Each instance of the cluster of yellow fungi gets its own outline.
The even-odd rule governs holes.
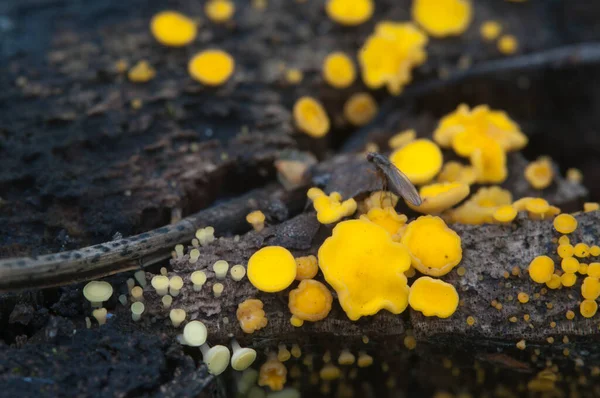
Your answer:
[[[357,209],[357,202],[352,198],[342,201],[341,195],[337,192],[333,192],[329,195],[326,195],[323,191],[317,188],[310,188],[307,193],[308,198],[313,201],[313,205],[317,213],[317,218],[320,223],[325,224],[330,224],[336,222],[345,217],[353,215]]]

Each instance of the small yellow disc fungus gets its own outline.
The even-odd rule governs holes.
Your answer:
[[[513,35],[506,34],[500,37],[498,41],[498,48],[501,53],[507,55],[511,55],[515,53],[518,49],[519,44],[517,38]]]
[[[113,288],[108,282],[100,281],[91,281],[84,286],[83,293],[84,297],[91,303],[92,307],[101,307],[103,302],[108,300],[112,296],[113,292]]]
[[[557,248],[557,254],[562,258],[568,258],[573,256],[574,252],[574,247],[570,244],[560,244]]]
[[[130,309],[132,314],[132,319],[135,323],[141,319],[141,316],[145,310],[145,305],[141,302],[136,302],[131,305]]]
[[[596,202],[585,202],[583,206],[584,213],[585,212],[590,212],[595,211],[600,209],[600,203]]]
[[[251,348],[244,348],[240,346],[238,342],[234,339],[232,342],[232,347],[233,353],[231,357],[231,365],[234,370],[238,371],[242,371],[250,367],[254,362],[257,356],[257,354],[255,350]]]
[[[299,327],[303,326],[304,322],[305,321],[299,318],[294,315],[293,314],[290,318],[290,324],[295,327]]]
[[[594,245],[590,247],[590,255],[595,257],[599,257],[600,255],[600,246],[596,245]]]
[[[169,314],[169,316],[173,326],[177,328],[178,327],[179,327],[186,317],[186,311],[182,309],[172,309]]]
[[[101,308],[93,310],[92,314],[93,316],[97,321],[100,326],[105,324],[106,322],[107,316],[107,312],[106,308]]]
[[[523,304],[529,302],[529,296],[527,293],[523,292],[519,292],[517,296],[518,301]]]
[[[416,138],[416,133],[414,129],[409,129],[398,133],[391,137],[388,141],[388,146],[392,149],[398,149],[415,140]]]
[[[374,0],[328,0],[325,7],[327,14],[331,20],[345,26],[355,26],[363,23],[370,19],[374,11]]]
[[[558,244],[560,245],[565,244],[570,244],[570,240],[568,236],[566,235],[562,235],[558,240]]]
[[[588,276],[584,280],[581,287],[581,293],[584,298],[590,300],[596,300],[600,295],[600,282],[598,278]]]
[[[285,344],[279,344],[278,348],[277,359],[282,362],[286,362],[287,361],[291,358],[291,354],[289,350],[287,348]]]
[[[588,276],[596,278],[600,278],[600,263],[596,262],[592,262],[594,263],[590,263],[588,267],[587,274]]]
[[[389,207],[395,208],[398,202],[399,198],[394,194],[390,192],[386,191],[378,191],[371,193],[367,199],[365,199],[363,203],[364,207],[364,213],[366,213],[370,210],[374,208],[379,208],[383,209]]]
[[[368,93],[355,93],[346,102],[343,110],[344,116],[353,126],[363,126],[369,123],[376,115],[378,110],[378,106],[374,98]]]
[[[238,305],[236,316],[242,329],[246,333],[252,333],[257,330],[259,330],[266,326],[268,322],[263,309],[263,303],[257,299],[248,299]]]
[[[413,0],[412,11],[412,18],[432,36],[439,38],[460,35],[468,28],[472,18],[472,6],[469,0]]]
[[[473,326],[476,322],[475,318],[472,316],[468,316],[466,322],[469,326]]]
[[[392,237],[399,232],[400,229],[405,225],[406,225],[407,219],[406,215],[398,214],[393,207],[387,207],[383,208],[373,208],[369,210],[365,218],[384,228]]]
[[[576,219],[572,215],[563,213],[558,215],[553,221],[554,227],[559,233],[566,234],[572,233],[576,229],[578,224]]]
[[[330,312],[333,299],[331,293],[326,286],[319,282],[311,279],[307,279],[301,281],[298,287],[289,293],[289,302],[288,306],[291,313],[298,318],[307,321],[315,322],[324,319]]]
[[[435,183],[421,187],[419,193],[422,199],[422,204],[419,206],[415,206],[407,201],[407,205],[412,209],[421,213],[434,214],[442,212],[459,203],[469,195],[470,191],[469,185],[457,182],[451,183]]]
[[[351,58],[342,52],[333,52],[326,57],[323,64],[323,77],[328,84],[336,88],[346,88],[353,84],[356,77],[356,70]]]
[[[551,280],[552,276],[554,272],[554,261],[550,257],[543,255],[544,256],[539,256],[533,259],[529,266],[529,274],[532,280],[537,283],[545,283]]]
[[[545,200],[541,198],[533,198],[528,201],[525,205],[526,210],[532,215],[544,215],[548,211],[549,207],[549,203]]]
[[[296,263],[296,277],[295,279],[300,281],[307,279],[311,279],[315,277],[318,271],[318,262],[316,256],[312,255],[308,255],[310,256],[299,257],[295,259]]]
[[[219,86],[223,84],[230,78],[234,71],[235,65],[234,59],[230,55],[224,51],[216,49],[208,49],[197,54],[188,62],[188,72],[193,79],[207,86]]]
[[[536,161],[530,163],[526,168],[524,174],[526,180],[530,183],[533,188],[538,189],[543,189],[548,187],[552,183],[554,176],[554,172],[552,164],[548,157],[542,157]]]
[[[409,291],[404,273],[410,267],[410,255],[404,246],[395,242],[384,228],[365,220],[350,220],[341,222],[334,227],[332,236],[325,240],[318,253],[319,266],[327,282],[336,290],[341,306],[351,320],[356,320],[362,316],[375,314],[383,308],[395,314],[402,313],[408,304],[408,295]]]
[[[566,317],[569,321],[570,320],[574,319],[575,315],[575,314],[572,310],[568,310],[566,313]]]
[[[233,280],[237,282],[241,281],[245,276],[246,274],[246,269],[243,265],[239,264],[237,264],[232,267],[230,271],[230,275]]]
[[[412,260],[412,265],[418,270],[426,275],[435,276],[443,276],[452,270],[462,260],[462,253],[461,240],[457,233],[448,227],[441,218],[432,216],[422,216],[417,219],[408,225],[402,236],[401,242],[409,250]]]
[[[373,357],[362,351],[360,353],[359,351],[359,356],[357,362],[357,364],[359,368],[363,368],[371,366],[373,363]]]
[[[506,165],[506,154],[499,143],[492,139],[488,138],[484,138],[480,140],[480,145],[474,149],[470,156],[470,160],[476,175],[476,181],[480,183],[501,183],[506,179],[508,171]],[[453,142],[457,142],[458,135]]]
[[[582,275],[587,275],[588,269],[588,265],[584,263],[580,263],[580,264],[579,268],[578,273]]]
[[[569,168],[566,173],[566,177],[569,182],[576,183],[581,183],[583,179],[583,175],[581,171],[579,169],[575,168]]]
[[[142,287],[136,286],[132,288],[130,293],[131,295],[132,302],[136,302],[139,301],[144,302],[143,291]]]
[[[235,11],[235,5],[232,1],[228,0],[209,0],[205,5],[204,10],[208,18],[212,21],[216,23],[223,23],[229,21],[232,17]]]
[[[576,258],[572,257],[567,257],[562,259],[561,264],[561,268],[567,273],[575,273],[578,271],[579,267],[579,262]]]
[[[584,243],[579,243],[574,246],[574,255],[577,257],[581,258],[585,258],[589,256],[590,249],[589,246]]]
[[[436,316],[440,318],[446,318],[452,315],[457,309],[459,301],[459,296],[454,286],[443,281],[425,276],[417,279],[411,286],[409,296],[409,303],[412,309],[422,312],[426,316]]]
[[[319,375],[321,379],[321,380],[330,381],[336,380],[340,378],[342,373],[340,369],[336,366],[331,363],[328,363],[320,370]]]
[[[299,84],[303,79],[303,73],[300,69],[294,68],[290,68],[285,71],[285,80],[290,84]]]
[[[441,169],[443,162],[443,157],[440,148],[432,141],[425,139],[419,139],[408,144],[392,153],[390,159],[396,167],[398,167],[410,180],[414,184],[423,184],[432,180]]]
[[[561,285],[566,287],[570,287],[574,285],[577,281],[577,277],[575,273],[565,273],[561,275]]]
[[[159,296],[163,296],[167,294],[168,294],[169,283],[169,279],[167,276],[161,275],[157,275],[152,278],[151,283],[152,287],[156,290],[156,292]]]
[[[183,279],[179,276],[176,275],[169,279],[169,292],[171,296],[175,297],[179,295],[179,293],[183,286]]]
[[[194,271],[191,275],[190,279],[193,284],[193,288],[196,292],[200,291],[202,287],[205,283],[207,279],[207,277],[204,271]]]
[[[265,216],[263,212],[259,210],[257,210],[250,213],[246,216],[246,221],[253,226],[254,230],[258,232],[265,228],[264,227],[265,220]]]
[[[279,361],[273,354],[260,368],[259,374],[258,385],[261,386],[268,386],[271,390],[276,391],[282,390],[285,383],[287,379],[287,370],[284,364]]]
[[[129,70],[128,75],[129,81],[136,83],[145,83],[151,80],[155,77],[156,73],[155,69],[145,60],[141,60]]]
[[[265,292],[277,292],[286,289],[294,280],[296,276],[296,263],[292,254],[285,248],[278,246],[269,246],[261,249],[254,253],[249,259],[247,272],[248,278],[254,287]]]
[[[230,352],[228,348],[222,345],[218,345],[211,347],[205,343],[200,347],[203,357],[203,362],[207,365],[208,373],[214,375],[219,375],[223,373],[227,368],[229,364],[230,360]]]
[[[182,14],[174,11],[164,11],[157,14],[152,18],[150,26],[151,31],[155,39],[160,43],[167,46],[176,47],[180,47],[189,44],[196,38],[197,32],[197,28],[196,24],[193,20]]]
[[[338,364],[341,365],[350,365],[354,364],[355,360],[355,356],[347,349],[343,349],[338,358]]]
[[[301,349],[298,344],[294,343],[292,346],[290,351],[293,357],[296,358],[300,358],[300,357],[302,353]]]
[[[515,219],[517,215],[517,210],[513,206],[509,205],[504,205],[499,207],[494,211],[493,216],[494,220],[501,223],[509,223]]]
[[[221,283],[215,283],[212,288],[214,297],[217,298],[221,297],[222,294],[224,290],[224,285]]]
[[[483,22],[480,28],[480,33],[483,39],[488,41],[492,41],[498,38],[501,32],[502,28],[499,22],[491,20]]]
[[[330,224],[338,221],[344,217],[354,214],[357,208],[357,203],[352,197],[342,202],[340,193],[332,192],[329,196],[325,195],[322,191],[316,188],[311,188],[306,195],[313,200],[313,205],[317,213],[317,218],[320,223],[325,224]]]
[[[320,138],[324,136],[329,132],[330,126],[330,122],[326,112],[323,107],[318,101],[311,97],[305,96],[297,100],[293,108],[293,115],[295,123],[299,130],[315,138]]]
[[[476,182],[476,174],[474,168],[471,166],[462,165],[460,162],[450,161],[445,163],[442,169],[437,178],[439,182],[460,183],[471,185]]]
[[[223,260],[217,260],[213,265],[213,272],[215,273],[215,277],[220,280],[222,280],[226,278],[227,273],[229,269],[229,264],[227,261]]]
[[[598,305],[596,301],[587,299],[581,302],[580,307],[580,312],[582,316],[586,318],[590,318],[594,316],[596,313],[598,309]]]
[[[557,274],[552,274],[550,280],[546,282],[546,286],[551,289],[557,289],[561,287],[562,285],[562,281],[561,277]]]
[[[197,321],[192,321],[187,323],[184,329],[183,334],[183,338],[186,344],[190,346],[197,347],[202,346],[206,342],[207,336],[207,329],[203,322]]]
[[[520,341],[516,343],[516,347],[521,350],[524,350],[526,347],[526,341],[524,340],[520,340]]]

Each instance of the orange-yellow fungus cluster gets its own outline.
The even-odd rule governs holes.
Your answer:
[[[439,147],[432,141],[425,139],[418,139],[405,145],[391,154],[390,159],[394,165],[406,175],[413,184],[424,184],[429,182],[440,172],[443,162],[443,156]]]
[[[467,224],[481,224],[494,222],[494,213],[503,206],[507,205],[511,205],[512,200],[512,196],[510,192],[497,186],[493,186],[488,188],[481,188],[463,204],[457,208],[450,210],[446,214],[447,219],[453,222]]]
[[[415,206],[408,202],[407,205],[414,210],[421,213],[432,214],[436,214],[446,210],[459,203],[469,195],[470,191],[469,185],[457,182],[446,182],[444,183],[436,183],[424,186],[420,188],[419,193],[422,199],[422,204],[419,206]]]
[[[349,26],[355,26],[363,23],[370,19],[374,11],[374,0],[328,0],[325,9],[330,19],[342,25]]]
[[[354,214],[357,208],[357,202],[352,198],[342,201],[341,195],[337,192],[333,192],[329,195],[327,195],[321,190],[317,188],[311,188],[306,195],[313,201],[313,205],[317,213],[317,218],[320,223],[325,224],[330,224],[338,221],[343,218]]]
[[[439,38],[460,35],[467,29],[472,19],[472,5],[470,0],[413,0],[412,11],[412,17],[429,35]]]
[[[470,185],[474,184],[476,180],[476,175],[475,170],[472,166],[464,165],[458,162],[454,161],[450,161],[445,163],[442,169],[437,178],[438,182],[461,183],[465,184]]]
[[[554,172],[552,164],[548,157],[542,157],[535,161],[530,163],[526,168],[524,173],[526,180],[530,183],[533,188],[539,189],[543,189],[548,187],[552,183],[554,176]]]
[[[224,51],[215,49],[201,51],[191,59],[188,64],[188,72],[193,79],[207,86],[219,86],[224,84],[230,78],[234,71],[235,67],[234,59],[230,55]]]
[[[266,326],[268,322],[263,309],[263,303],[257,299],[248,299],[238,305],[236,315],[239,322],[240,326],[245,333],[252,333],[257,330],[259,330]]]
[[[412,69],[424,63],[427,56],[425,49],[428,40],[426,35],[420,31],[417,27],[410,23],[380,22],[375,26],[375,31],[367,40],[358,55],[363,80],[367,87],[374,89],[387,86],[389,92],[396,95],[401,93],[405,85],[412,81]]]
[[[308,256],[300,257],[296,258],[296,280],[300,280],[311,279],[315,277],[318,271],[318,264],[317,259],[313,254]]]
[[[373,208],[365,215],[361,216],[361,219],[366,219],[384,228],[396,241],[397,235],[406,224],[407,220],[406,215],[397,213],[394,207],[389,206],[382,208]]]
[[[329,132],[330,126],[329,118],[321,103],[314,99],[315,98],[305,96],[297,100],[293,109],[293,115],[295,123],[299,130],[313,137],[318,138],[325,136]]]
[[[290,292],[288,306],[290,311],[297,320],[315,322],[324,319],[330,312],[333,299],[331,293],[326,286],[315,280],[307,279],[300,282],[299,286]]]
[[[287,380],[287,369],[284,364],[279,361],[276,355],[272,355],[261,367],[259,372],[258,385],[261,386],[268,386],[271,390],[276,391],[282,390]]]

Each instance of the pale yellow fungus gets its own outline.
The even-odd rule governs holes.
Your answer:
[[[583,176],[582,172],[578,169],[574,168],[569,168],[566,173],[566,177],[569,182],[576,183],[581,183],[583,180]]]
[[[286,344],[279,344],[278,347],[277,359],[281,362],[284,362],[288,361],[291,357],[291,353],[290,352],[285,345]]]
[[[416,348],[417,344],[417,342],[414,336],[410,335],[408,335],[404,337],[403,342],[404,346],[409,350],[412,350]]]
[[[140,320],[145,308],[144,304],[141,302],[136,302],[131,305],[132,321],[136,322]]]
[[[292,343],[291,353],[294,358],[298,358],[301,356],[302,352],[298,344],[294,343],[293,345]]]
[[[492,215],[495,221],[501,223],[509,223],[513,221],[516,217],[518,213],[514,207],[510,205],[504,205],[497,208]]]
[[[421,312],[426,316],[436,316],[440,318],[446,318],[450,316],[456,311],[459,301],[459,296],[454,286],[443,281],[425,276],[417,279],[411,286],[409,296],[409,303],[412,309]]]
[[[466,322],[469,326],[473,326],[476,322],[475,318],[472,316],[468,316]]]
[[[397,150],[391,154],[390,159],[394,165],[400,169],[410,180],[414,184],[424,184],[430,181],[437,175],[441,168],[443,163],[443,157],[440,148],[432,141],[425,139],[420,139],[412,142]]]
[[[214,49],[208,49],[197,54],[188,62],[188,72],[193,79],[207,86],[219,86],[224,84],[231,76],[234,72],[235,66],[235,61],[228,53],[222,50]]]
[[[139,270],[134,273],[134,277],[141,287],[144,288],[147,286],[146,274],[144,270]]]
[[[507,55],[511,55],[517,52],[519,44],[517,39],[514,35],[506,34],[502,35],[498,41],[498,48],[501,53]]]
[[[294,68],[290,68],[285,70],[285,79],[287,83],[295,85],[295,84],[299,84],[303,79],[303,73],[300,69]]]
[[[599,257],[600,255],[600,246],[596,245],[594,245],[590,247],[590,255],[595,257]]]
[[[183,340],[187,345],[195,347],[199,347],[203,345],[206,341],[208,333],[206,326],[202,322],[198,321],[192,321],[187,323],[183,331]]]
[[[287,378],[287,370],[285,366],[272,354],[267,361],[260,367],[258,383],[259,386],[268,386],[271,390],[276,391],[282,390],[286,382]]]
[[[205,5],[204,9],[205,13],[210,20],[216,23],[222,23],[230,21],[235,11],[235,5],[232,1],[228,0],[209,0]]]
[[[548,157],[540,157],[539,159],[533,162],[529,163],[525,169],[524,174],[525,178],[530,184],[533,188],[538,189],[543,189],[548,187],[552,183],[554,176],[554,172],[552,164]]]
[[[107,316],[107,312],[106,308],[101,308],[93,310],[92,314],[93,316],[97,321],[100,326],[105,324],[106,322]]]
[[[151,31],[155,39],[160,43],[167,46],[176,47],[180,47],[189,44],[196,38],[197,32],[197,27],[194,21],[181,13],[173,11],[165,11],[157,13],[152,19],[150,26]]]
[[[377,101],[368,93],[355,93],[345,102],[343,110],[344,116],[353,126],[363,126],[367,124],[376,116],[378,109]]]
[[[596,301],[587,299],[581,302],[580,307],[580,312],[582,316],[586,318],[590,318],[594,316],[596,313],[598,309],[598,305]]]
[[[554,270],[554,261],[549,257],[544,255],[537,257],[532,260],[529,266],[529,273],[530,277],[534,282],[539,283],[545,283],[551,280]]]
[[[233,280],[237,282],[241,281],[245,276],[246,274],[246,269],[243,265],[239,264],[237,264],[232,267],[230,271],[230,275]]]
[[[589,212],[596,211],[600,209],[600,203],[596,202],[586,202],[583,204],[583,208],[584,212]]]
[[[169,309],[173,301],[173,297],[169,295],[166,295],[161,298],[161,300],[164,309]]]
[[[314,138],[320,138],[326,135],[330,129],[330,122],[327,114],[321,103],[311,97],[305,96],[298,99],[294,105],[293,110],[293,116],[295,124],[301,132],[305,133]]]
[[[310,279],[306,279],[301,281],[298,287],[290,292],[288,306],[291,313],[298,318],[307,321],[315,322],[324,319],[329,314],[333,300],[331,293],[323,283]]]
[[[175,297],[179,295],[179,293],[183,286],[183,279],[179,276],[175,276],[171,277],[169,281],[169,292],[171,296]]]
[[[325,7],[327,14],[331,20],[342,25],[349,26],[355,26],[363,23],[370,19],[373,14],[375,5],[373,0],[327,0]]]
[[[173,326],[176,328],[180,326],[181,324],[185,319],[187,315],[185,310],[181,309],[172,309],[169,314],[169,317],[171,321]]]
[[[576,282],[577,281],[577,277],[575,273],[563,273],[560,278],[562,286],[569,287],[573,286]]]
[[[326,57],[323,64],[323,69],[322,71],[324,80],[333,87],[338,88],[347,88],[355,81],[356,75],[356,70],[351,58],[343,52],[333,52]]]
[[[221,283],[215,283],[212,288],[214,297],[217,298],[221,297],[222,294],[224,290],[224,285]]]
[[[523,304],[528,303],[529,301],[529,296],[527,293],[523,292],[519,292],[517,296],[518,301]]]
[[[313,201],[313,205],[317,213],[317,218],[320,223],[325,224],[330,224],[336,222],[345,217],[352,215],[357,210],[357,202],[352,198],[342,201],[341,195],[337,192],[333,192],[329,195],[325,195],[323,191],[317,188],[310,188],[306,195]]]
[[[421,213],[432,214],[436,214],[448,209],[462,201],[469,195],[470,191],[469,185],[457,182],[435,183],[424,186],[420,188],[419,193],[423,203],[419,206],[415,206],[407,201],[407,205],[412,209]]]
[[[502,30],[502,26],[499,22],[491,20],[487,20],[489,21],[484,21],[480,27],[480,34],[484,40],[488,41],[492,41],[498,38]]]
[[[315,277],[318,271],[318,262],[316,256],[312,255],[301,257],[295,258],[296,264],[296,277],[295,279],[300,281],[307,279],[311,279]]]
[[[257,356],[257,354],[255,350],[251,348],[241,347],[238,342],[234,339],[232,342],[232,347],[233,353],[231,357],[231,366],[234,370],[239,371],[243,371],[249,368],[254,362]]]
[[[575,314],[572,310],[568,310],[565,315],[568,320],[570,320],[574,319],[575,315]]]
[[[577,221],[572,215],[563,213],[556,216],[553,222],[555,228],[559,233],[566,234],[572,233],[577,227]]]
[[[119,295],[118,299],[120,303],[124,306],[126,306],[128,302],[127,296],[124,294],[120,295]]]
[[[398,149],[415,140],[416,138],[416,133],[414,129],[409,129],[398,133],[391,137],[388,141],[388,146],[392,149]]]
[[[249,259],[247,273],[249,281],[259,290],[266,292],[277,292],[286,289],[294,280],[296,276],[296,262],[292,254],[285,248],[278,246],[269,246],[261,249],[254,253]]]
[[[202,286],[206,283],[207,277],[205,272],[203,271],[195,271],[191,274],[190,278],[193,285],[193,290],[196,292],[201,291]]]
[[[550,207],[549,203],[545,199],[539,198],[533,198],[526,202],[525,207],[529,214],[529,217],[533,219],[543,219],[545,215],[548,211]]]
[[[229,270],[229,264],[227,261],[223,260],[217,260],[213,265],[213,272],[215,273],[215,277],[220,280],[224,280],[226,278],[228,270]]]
[[[560,244],[557,248],[557,254],[563,259],[571,257],[574,255],[574,247],[570,244]]]
[[[373,357],[369,355],[363,351],[360,351],[358,357],[357,364],[359,368],[363,368],[371,366],[373,363]]]
[[[137,286],[135,286],[131,291],[131,296],[132,302],[143,302],[144,300],[143,294],[143,290],[141,287]]]
[[[197,230],[195,235],[199,242],[201,246],[205,246],[209,244],[215,240],[214,233],[214,228],[209,226],[209,227],[202,228]]]
[[[341,365],[351,365],[355,363],[355,356],[347,349],[343,349],[340,354],[338,358],[338,364]]]
[[[155,77],[156,73],[155,69],[145,60],[141,60],[128,71],[128,77],[131,82],[138,83],[143,83],[147,82],[151,80]]]
[[[266,326],[268,322],[263,309],[263,303],[257,299],[248,299],[238,305],[236,315],[242,330],[246,333],[252,333],[257,330],[259,330]]]
[[[561,267],[565,273],[571,273],[573,274],[577,272],[579,268],[579,262],[576,258],[572,257],[566,257],[562,259],[561,263]]]
[[[163,296],[167,294],[168,294],[169,284],[169,278],[166,276],[161,275],[157,275],[152,278],[151,283],[152,287],[156,290],[156,292],[159,296]]]
[[[516,343],[516,347],[521,350],[524,350],[526,347],[526,341],[524,340],[520,340],[520,341]]]
[[[562,282],[561,278],[562,277],[557,274],[552,274],[549,281],[546,282],[546,286],[551,289],[557,289],[561,287],[562,286]]]
[[[265,217],[264,213],[259,210],[257,210],[250,213],[246,216],[246,221],[253,226],[254,230],[258,232],[262,231],[264,229]]]
[[[131,291],[135,286],[135,280],[132,278],[128,278],[126,282],[127,287],[129,294]]]
[[[327,381],[331,381],[336,380],[340,378],[342,374],[341,370],[338,367],[331,363],[326,363],[324,367],[320,370],[319,375],[321,379]]]
[[[90,302],[92,307],[102,307],[102,303],[107,300],[111,297],[113,293],[113,289],[111,285],[107,282],[101,281],[92,281],[87,283],[83,289],[83,294],[86,299]]]
[[[199,259],[200,253],[198,249],[192,249],[189,254],[189,262],[190,264],[194,264],[197,263],[198,259]]]
[[[177,258],[182,258],[184,255],[184,246],[181,244],[179,244],[175,246],[175,252],[177,256]]]
[[[434,276],[441,276],[446,274],[452,270],[462,260],[462,253],[461,240],[457,233],[448,227],[441,218],[432,216],[421,216],[409,224],[402,235],[401,242],[408,250],[412,259],[412,264],[414,268],[427,275]]]
[[[203,356],[203,362],[207,365],[208,373],[215,375],[219,375],[223,373],[227,368],[229,364],[230,360],[230,352],[228,348],[222,345],[218,345],[211,347],[206,343],[199,346]]]
[[[161,267],[160,270],[160,274],[163,275],[167,276],[168,275],[168,271],[167,271],[166,267]]]

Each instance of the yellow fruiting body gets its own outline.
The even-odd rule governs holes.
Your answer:
[[[558,243],[559,245],[564,244],[570,244],[570,240],[568,236],[567,235],[563,235],[558,239]]]
[[[584,213],[585,212],[590,212],[595,211],[600,209],[600,203],[596,202],[585,202],[583,206]]]
[[[412,209],[418,212],[428,214],[436,214],[448,209],[462,201],[469,195],[470,191],[469,185],[457,182],[451,183],[435,183],[424,186],[420,188],[419,193],[423,203],[419,206],[415,206],[407,201],[407,205]]]
[[[493,216],[494,220],[501,223],[509,223],[513,221],[516,217],[518,213],[514,207],[510,205],[504,205],[499,207],[494,211]]]
[[[392,149],[398,149],[415,140],[416,138],[416,133],[414,129],[409,129],[400,132],[391,137],[388,141],[388,146]]]
[[[598,309],[598,305],[596,301],[587,299],[581,302],[580,307],[580,312],[582,316],[586,318],[590,318],[594,316],[596,313]]]
[[[298,287],[289,293],[288,307],[291,313],[296,317],[305,321],[315,322],[326,318],[331,309],[333,298],[327,287],[320,282],[311,279],[307,279],[301,281]]]
[[[595,257],[599,257],[600,255],[600,246],[596,245],[594,245],[590,247],[590,255]]]
[[[263,309],[263,302],[257,299],[248,299],[239,304],[236,312],[236,316],[242,329],[246,333],[252,333],[265,327],[268,322]]]
[[[543,189],[548,187],[552,183],[554,176],[554,172],[553,168],[552,163],[548,157],[543,157],[533,162],[529,163],[525,170],[524,174],[525,178],[530,184],[533,188],[538,189]]]
[[[563,213],[556,216],[553,222],[554,227],[559,233],[564,234],[568,234],[574,232],[578,224],[576,219],[572,215]]]
[[[557,254],[562,258],[568,258],[573,256],[574,254],[574,247],[570,244],[560,244],[557,248]]]
[[[420,139],[412,142],[397,150],[391,154],[390,159],[394,165],[400,169],[410,180],[414,184],[424,184],[429,182],[437,175],[441,168],[443,163],[443,157],[440,148],[432,141],[425,139]]]
[[[510,205],[512,201],[512,196],[510,192],[497,186],[493,186],[488,188],[481,188],[469,199],[461,206],[448,212],[449,219],[454,222],[469,224],[476,224],[491,223],[494,221],[493,214],[500,206],[506,205]]]
[[[531,198],[525,205],[525,207],[528,212],[530,217],[534,219],[543,219],[550,208],[549,203],[545,199],[539,198]]]
[[[204,9],[205,13],[209,19],[213,22],[218,23],[222,23],[230,21],[235,11],[235,5],[232,1],[228,0],[209,0],[205,5]]]
[[[295,279],[300,281],[307,279],[311,279],[315,277],[318,271],[318,262],[316,256],[312,255],[308,255],[310,256],[298,257],[295,259],[296,263],[296,277]]]
[[[363,126],[367,124],[376,116],[378,109],[377,101],[368,93],[356,93],[349,98],[344,105],[343,111],[345,119],[355,126]]]
[[[566,177],[569,182],[576,183],[581,183],[583,179],[583,175],[581,171],[579,169],[575,168],[569,168],[566,173]]]
[[[580,263],[580,264],[579,268],[578,273],[582,275],[587,275],[588,271],[588,265],[584,263]]]
[[[342,373],[340,369],[334,365],[330,363],[328,363],[320,370],[319,375],[321,379],[327,381],[331,381],[339,379],[341,377]]]
[[[294,280],[296,276],[296,263],[292,254],[286,249],[280,246],[268,246],[259,250],[252,255],[248,261],[247,272],[248,278],[252,285],[259,290],[266,292],[277,292],[286,289]]]
[[[572,257],[567,257],[562,259],[561,264],[561,268],[567,273],[575,273],[578,271],[579,267],[579,262],[576,258]]]
[[[365,43],[359,52],[358,57],[361,68],[362,78],[366,86],[371,89],[376,89],[386,86],[389,92],[394,95],[400,94],[405,86],[412,80],[412,69],[424,63],[427,57],[425,47],[428,41],[427,36],[411,23],[398,23],[386,21],[377,24],[374,33],[368,37]]]
[[[374,11],[374,0],[328,0],[325,7],[327,14],[331,20],[342,25],[349,26],[355,26],[363,23],[370,19]]]
[[[150,25],[151,32],[156,40],[163,45],[174,47],[180,47],[191,43],[196,38],[197,32],[197,27],[194,21],[181,13],[173,11],[163,11],[155,15],[152,19]]]
[[[228,81],[234,72],[235,66],[235,61],[228,53],[222,50],[214,49],[208,49],[197,54],[188,62],[188,72],[193,79],[207,86],[219,86]]]
[[[579,243],[574,246],[574,252],[573,252],[575,256],[581,258],[585,258],[589,256],[590,249],[588,245],[584,243]]]
[[[576,282],[577,278],[576,274],[572,273],[563,273],[560,278],[562,286],[569,287],[573,286]]]
[[[502,30],[502,27],[500,23],[492,20],[487,20],[489,21],[484,21],[480,27],[480,33],[483,39],[488,41],[492,41],[498,38]]]
[[[412,309],[421,312],[426,316],[436,316],[440,318],[446,318],[450,316],[456,311],[459,301],[459,297],[457,292],[453,285],[449,284],[438,279],[434,279],[430,277],[425,276],[417,279],[411,286],[409,296],[409,303]]]
[[[264,229],[265,216],[263,212],[259,210],[255,210],[257,211],[250,212],[246,217],[246,221],[253,226],[254,229],[259,232],[263,229]]]
[[[470,0],[413,0],[412,9],[412,18],[430,35],[437,38],[459,35],[466,31],[472,19],[473,10]]]
[[[529,296],[528,294],[523,292],[519,292],[517,296],[518,301],[523,304],[529,302]]]
[[[467,166],[455,161],[450,161],[445,163],[442,169],[437,178],[439,182],[455,182],[470,185],[474,184],[476,180],[477,176],[475,170],[472,166]]]
[[[498,42],[498,48],[501,53],[507,55],[511,55],[517,52],[519,44],[517,39],[514,35],[506,34],[501,36]]]
[[[323,68],[322,72],[324,80],[330,85],[335,88],[340,88],[338,89],[346,88],[353,84],[356,78],[356,69],[352,60],[349,56],[342,52],[333,52],[326,57],[323,64]]]
[[[594,263],[590,263],[587,270],[587,275],[591,277],[600,278],[600,263],[598,262],[592,262]]]
[[[284,364],[279,361],[276,356],[273,355],[261,366],[259,371],[258,386],[267,386],[274,391],[279,391],[283,389],[287,379],[287,369]]]
[[[136,83],[145,83],[151,80],[155,77],[156,73],[155,69],[145,60],[141,60],[129,70],[128,75],[129,81]]]
[[[554,272],[554,261],[548,256],[543,255],[537,257],[532,260],[528,268],[530,277],[534,282],[539,283],[545,283],[551,280],[552,276]]]
[[[590,300],[596,300],[600,295],[600,283],[599,279],[594,277],[589,276],[584,279],[581,288],[581,293],[584,298]]]
[[[562,282],[561,278],[562,277],[557,274],[552,274],[550,280],[546,282],[546,286],[551,289],[557,289],[561,287],[562,286]]]
[[[293,113],[294,121],[299,130],[315,138],[320,138],[324,136],[329,132],[330,126],[330,122],[326,112],[321,103],[311,97],[305,96],[297,100],[293,108]]]
[[[499,143],[490,138],[482,137],[479,141],[478,146],[471,152],[470,157],[471,164],[475,171],[476,177],[476,181],[480,183],[501,183],[506,179],[508,172],[506,164],[506,154]],[[455,142],[463,135],[458,135],[454,142]]]
[[[365,220],[350,220],[339,223],[333,230],[332,236],[326,239],[318,252],[319,266],[327,282],[336,290],[341,306],[351,320],[357,320],[362,316],[375,314],[383,308],[395,314],[401,313],[407,307],[409,290],[404,272],[410,267],[410,255],[404,246],[395,242],[384,228]]]
[[[357,206],[356,201],[352,198],[342,201],[341,195],[337,192],[333,192],[329,195],[327,195],[321,190],[317,188],[312,188],[306,193],[309,199],[313,200],[313,205],[317,213],[317,218],[320,223],[325,224],[330,224],[336,222],[345,217],[350,216],[355,213]]]
[[[366,216],[361,216],[361,218],[365,217],[365,218],[374,223],[384,228],[392,237],[399,232],[402,227],[406,225],[407,220],[407,216],[403,214],[398,214],[393,207],[389,207],[381,208],[373,208],[369,210]]]
[[[574,319],[575,315],[575,313],[573,311],[569,310],[566,313],[566,317],[569,321],[570,320]]]
[[[370,194],[368,198],[366,198],[362,204],[364,212],[365,213],[374,208],[382,208],[391,207],[395,208],[398,202],[399,198],[394,194],[388,191],[377,191]]]
[[[409,223],[402,236],[401,242],[408,250],[411,256],[412,262],[412,266],[424,274],[432,276],[443,276],[452,270],[455,266],[459,264],[462,258],[462,253],[461,240],[457,233],[448,227],[441,218],[432,216],[422,216]]]

